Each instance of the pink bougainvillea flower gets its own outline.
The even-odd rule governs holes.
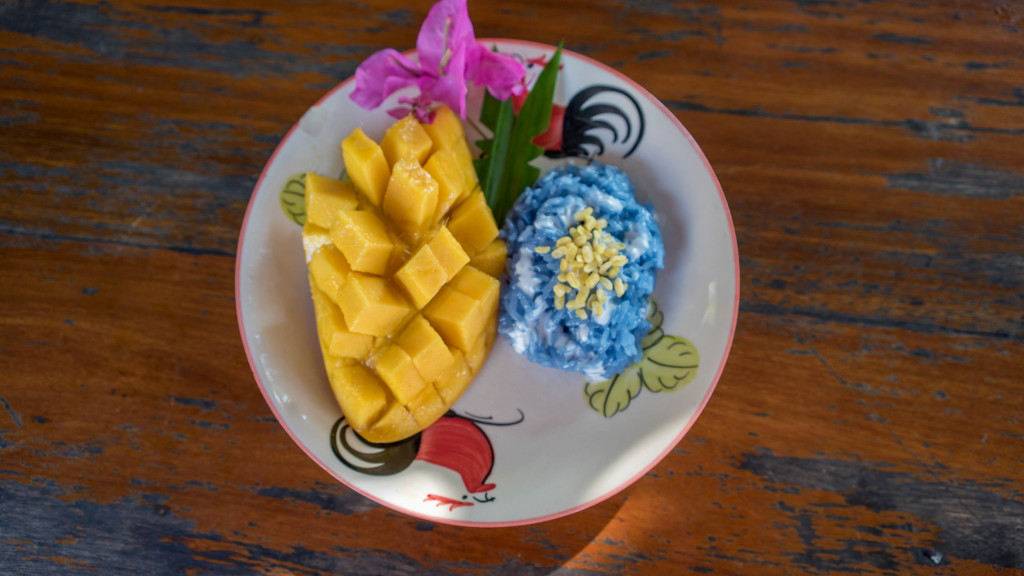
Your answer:
[[[467,81],[486,87],[496,98],[503,100],[523,90],[521,80],[525,72],[523,65],[511,57],[493,52],[476,41],[465,0],[440,0],[431,9],[421,28],[417,41],[417,62],[392,49],[380,50],[362,63],[356,71],[356,88],[350,98],[365,109],[377,109],[392,93],[414,85],[420,92],[419,97],[404,97],[399,100],[400,107],[387,111],[393,116],[400,117],[412,111],[421,121],[431,121],[431,108],[436,104],[446,104],[463,119],[466,112]]]
[[[379,107],[388,96],[397,91],[408,86],[416,85],[419,77],[419,65],[394,49],[384,49],[370,56],[357,68],[355,76],[356,88],[351,95],[352,100],[358,105],[369,110]]]
[[[508,56],[497,53],[478,45],[477,54],[479,58],[475,72],[474,82],[478,85],[483,85],[487,87],[493,96],[499,100],[507,100],[510,96],[525,93],[525,87],[521,81],[525,74],[525,68],[521,63]]]
[[[387,113],[391,116],[400,120],[412,112],[419,121],[432,124],[434,115],[433,110],[434,101],[427,98],[422,93],[416,97],[401,97],[398,101],[399,106],[388,110]]]

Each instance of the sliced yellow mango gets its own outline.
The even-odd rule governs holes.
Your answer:
[[[376,370],[381,379],[386,383],[397,400],[405,406],[428,384],[421,376],[413,363],[412,359],[403,349],[396,345],[389,345],[382,351],[376,366]]]
[[[388,164],[392,169],[397,162],[404,158],[413,158],[419,165],[425,161],[431,150],[433,143],[428,133],[412,115],[408,115],[390,126],[381,141],[380,145]]]
[[[427,244],[429,248],[449,279],[454,277],[462,267],[468,263],[470,259],[459,243],[446,226],[441,225],[436,234]]]
[[[403,287],[415,306],[420,309],[429,302],[449,279],[444,269],[428,246],[423,246],[393,275],[397,283]]]
[[[501,238],[497,238],[470,259],[469,263],[476,268],[496,278],[500,278],[503,273],[504,273],[507,259],[507,248],[505,242]]]
[[[349,330],[339,306],[328,298],[326,294],[314,285],[312,289],[315,306],[316,318],[322,347],[329,356],[359,360],[365,359],[373,349],[376,339],[372,336],[355,333]]]
[[[459,349],[465,352],[470,349],[483,330],[485,319],[483,313],[483,308],[480,302],[450,287],[446,286],[423,310],[423,314],[435,328],[448,345]]]
[[[312,256],[308,264],[309,270],[316,286],[328,296],[334,302],[338,301],[337,293],[351,272],[351,268],[342,253],[332,244],[328,244],[318,249]]]
[[[380,146],[366,135],[361,129],[357,128],[341,144],[342,154],[346,172],[359,193],[375,206],[379,206],[382,200],[390,174],[390,168]]]
[[[358,203],[354,187],[351,182],[338,180],[309,172],[306,175],[305,201],[307,222],[329,229],[333,223],[334,217],[340,210],[351,210],[356,208]]]
[[[471,192],[466,186],[466,180],[460,168],[459,160],[450,149],[441,149],[431,155],[423,167],[438,184],[438,196],[434,215],[434,220],[439,220],[448,214],[450,209]]]
[[[338,303],[343,313],[347,325],[352,332],[374,336],[387,336],[400,326],[412,311],[410,305],[388,279],[360,273],[352,273],[338,292]]]
[[[437,110],[433,124],[420,124],[410,116],[390,126],[379,146],[358,129],[342,141],[342,156],[352,183],[307,174],[307,222],[303,230],[312,296],[325,365],[334,395],[351,427],[369,442],[394,442],[413,435],[437,420],[459,399],[483,365],[497,332],[498,279],[504,268],[505,245],[497,236],[497,227],[478,186],[470,152],[459,118],[447,108]]]
[[[336,214],[334,223],[330,230],[331,240],[344,256],[352,270],[380,275],[386,273],[395,245],[383,220],[373,211],[363,210],[344,210]]]
[[[388,398],[385,386],[374,372],[361,363],[336,367],[329,375],[332,390],[349,424],[356,430],[367,428],[377,421],[388,405]]]
[[[400,403],[393,402],[376,422],[371,426],[364,427],[364,430],[356,429],[367,441],[379,443],[387,443],[408,437],[423,429],[404,405]]]
[[[395,164],[388,183],[383,202],[384,212],[407,233],[415,237],[421,233],[428,223],[432,222],[438,197],[438,184],[427,171],[423,169],[414,158],[403,158]]]
[[[454,209],[447,224],[449,230],[471,257],[477,254],[498,237],[499,229],[482,193],[476,193],[471,195]]]
[[[448,409],[448,405],[433,386],[428,385],[424,387],[420,393],[408,403],[407,407],[419,427],[425,428],[442,416]]]
[[[432,140],[432,153],[442,149],[451,149],[460,142],[465,143],[465,135],[461,120],[449,107],[443,106],[434,111],[433,122],[421,125]]]
[[[425,381],[432,382],[444,376],[451,367],[454,360],[451,351],[431,324],[421,316],[417,315],[405,328],[396,341],[397,345],[408,354],[419,373]]]
[[[444,379],[440,379],[434,382],[434,388],[442,398],[446,404],[451,405],[462,395],[471,382],[477,371],[468,362],[465,355],[461,350],[456,349],[452,351],[453,357],[453,362],[449,377]]]

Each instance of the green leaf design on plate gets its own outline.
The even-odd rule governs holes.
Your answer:
[[[664,335],[662,328],[664,317],[663,313],[655,300],[653,298],[649,299],[651,308],[647,319],[651,326],[648,334],[641,342],[641,346],[645,351],[655,345]]]
[[[280,204],[283,211],[288,218],[300,226],[304,226],[306,217],[305,200],[306,176],[305,172],[291,176],[284,185],[279,195]]]
[[[656,302],[651,298],[651,309],[648,319],[652,325],[647,337],[642,340],[643,358],[609,380],[584,383],[584,394],[589,406],[607,418],[625,410],[644,388],[655,393],[672,391],[684,387],[695,378],[699,364],[699,354],[693,343],[682,337],[664,334],[662,327],[664,316]]]
[[[610,417],[628,408],[629,404],[640,392],[642,388],[642,377],[640,367],[642,363],[636,363],[611,379],[599,382],[587,382],[584,386],[584,393],[589,406],[594,410],[606,417]]]
[[[651,348],[645,351],[645,355],[641,365],[641,379],[645,387],[652,392],[672,391],[683,387],[695,378],[699,364],[699,357],[696,347],[688,340],[679,336],[665,335]]]

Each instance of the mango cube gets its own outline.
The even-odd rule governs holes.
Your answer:
[[[389,345],[381,353],[376,366],[377,373],[389,388],[396,399],[403,404],[408,404],[428,383],[420,374],[409,355],[401,348],[395,345]]]
[[[309,171],[306,175],[306,187],[305,191],[306,221],[324,228],[330,228],[333,223],[335,214],[342,210],[354,210],[358,204],[356,193],[352,183],[323,176]]]
[[[345,210],[337,213],[334,223],[330,230],[331,240],[344,256],[352,270],[380,275],[386,273],[391,256],[394,244],[383,221],[373,211],[355,210]]]
[[[498,312],[500,283],[497,279],[471,266],[465,266],[451,281],[449,286],[480,303],[484,313],[487,317],[496,316]]]
[[[387,405],[387,396],[384,385],[374,372],[361,364],[353,364],[335,367],[329,378],[333,392],[339,404],[342,408],[346,419],[353,428],[358,430],[369,428],[378,418]]]
[[[440,106],[434,112],[434,117],[431,123],[421,125],[433,143],[431,154],[443,148],[451,149],[455,143],[460,141],[465,142],[465,135],[460,118],[448,106]]]
[[[381,141],[380,145],[389,166],[393,167],[399,160],[408,157],[413,159],[421,165],[427,158],[433,145],[431,138],[414,116],[409,115],[394,123],[387,131]]]
[[[469,385],[476,373],[467,361],[465,355],[461,350],[456,349],[452,351],[453,359],[452,369],[448,378],[442,379],[434,382],[433,386],[444,402],[450,406],[461,396]]]
[[[324,353],[328,353],[329,346],[333,335],[333,332],[339,324],[344,325],[344,318],[337,318],[341,316],[340,308],[335,304],[330,306],[332,304],[327,297],[316,285],[311,283],[311,294],[314,302],[318,337]]]
[[[417,233],[433,218],[438,196],[438,183],[413,158],[403,158],[396,163],[388,182],[383,202],[383,207],[386,214],[407,232]]]
[[[455,156],[459,169],[463,176],[465,189],[467,193],[471,193],[479,189],[479,183],[476,171],[474,166],[472,153],[466,141],[463,140],[453,143],[450,149]]]
[[[429,248],[449,279],[455,276],[470,259],[459,243],[446,226],[442,225],[436,234],[427,244]]]
[[[347,331],[347,328],[342,323],[340,328],[335,330],[328,344],[328,353],[333,356],[341,358],[350,358],[356,360],[362,360],[366,358],[372,350],[376,340],[372,337]],[[337,317],[343,321],[343,316],[339,313]]]
[[[437,420],[447,412],[448,406],[433,386],[428,385],[414,398],[410,401],[407,407],[409,411],[420,427],[424,428]]]
[[[463,351],[470,350],[483,331],[485,320],[481,303],[462,293],[450,286],[446,286],[423,310],[423,314],[442,337],[447,344]]]
[[[421,316],[417,315],[405,328],[396,341],[397,346],[408,354],[420,375],[428,382],[433,382],[442,376],[451,366],[454,360],[450,350],[445,344],[441,337],[429,322]]]
[[[460,118],[449,107],[443,106],[435,110],[433,122],[429,124],[423,124],[423,127],[430,137],[433,143],[431,154],[435,154],[441,150],[448,150],[454,155],[458,169],[462,176],[466,194],[471,192],[479,185],[473,162],[472,153],[467,143]]]
[[[448,228],[467,253],[472,257],[482,250],[496,238],[499,232],[493,216],[482,193],[474,193],[454,209],[447,224]]]
[[[438,197],[434,216],[434,220],[439,220],[445,216],[452,207],[469,194],[471,190],[467,189],[465,177],[461,172],[458,160],[452,151],[446,148],[439,150],[430,156],[423,168],[427,171],[438,184]]]
[[[411,311],[409,305],[399,291],[387,280],[380,277],[353,272],[340,290],[338,302],[342,311],[346,324],[352,332],[374,336],[384,336],[393,332],[405,319]]]
[[[471,258],[469,264],[482,271],[496,278],[501,277],[505,270],[507,258],[507,247],[504,241],[500,238],[496,238],[482,250]]]
[[[475,343],[471,349],[466,352],[465,359],[474,374],[481,369],[486,359],[490,347],[493,342],[493,336],[496,332],[497,324],[497,316],[488,320],[484,329],[484,337],[479,338]]]
[[[394,275],[395,281],[403,287],[416,307],[421,308],[429,302],[449,279],[445,271],[428,246],[422,246]]]
[[[343,255],[334,245],[329,243],[314,252],[308,263],[308,268],[316,286],[326,294],[332,301],[337,302],[337,293],[351,271],[351,269]]]
[[[442,336],[446,343],[459,349],[468,354],[478,342],[484,333],[489,318],[496,317],[498,308],[500,283],[494,278],[470,266],[465,266],[423,310],[424,315]]]
[[[360,360],[365,358],[373,348],[375,341],[374,337],[351,332],[345,322],[343,314],[338,305],[328,299],[327,295],[314,285],[311,289],[315,305],[316,321],[322,347],[330,356]]]
[[[357,190],[375,206],[379,206],[383,198],[390,173],[389,165],[380,146],[366,135],[361,129],[357,128],[341,144],[342,154],[346,172]]]
[[[368,441],[378,443],[385,443],[408,437],[421,430],[411,413],[401,404],[396,402],[390,406],[373,426],[359,433]]]
[[[468,256],[454,237],[443,225],[431,240],[416,251],[395,275],[395,279],[405,290],[418,308],[424,307],[443,285],[456,275],[469,260]]]

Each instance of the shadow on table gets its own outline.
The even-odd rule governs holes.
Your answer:
[[[581,574],[591,572],[586,569],[566,568],[566,564],[576,559],[576,563],[601,568],[601,558],[594,557],[585,550],[592,545],[603,546],[601,535],[618,516],[632,488],[628,488],[621,493],[603,502],[565,517],[523,526],[500,528],[470,528],[446,525],[412,519],[397,526],[394,535],[396,541],[417,539],[422,542],[422,554],[411,564],[416,574],[447,574],[454,570],[478,574],[527,574],[539,576],[550,574]]]

